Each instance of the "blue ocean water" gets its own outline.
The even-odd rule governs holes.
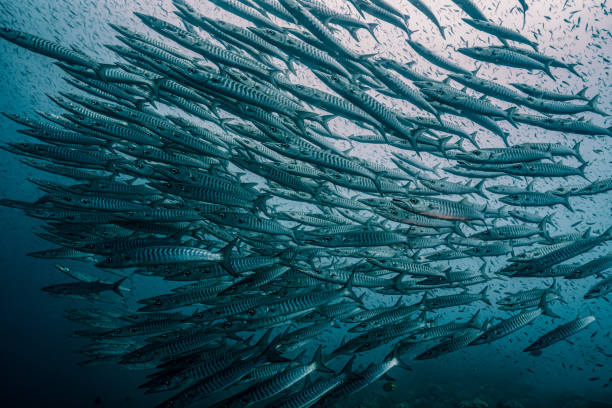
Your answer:
[[[505,339],[485,346],[473,347],[437,359],[411,363],[412,372],[392,371],[397,387],[388,393],[378,383],[351,398],[344,406],[415,406],[450,407],[479,398],[492,407],[513,399],[528,407],[592,406],[587,401],[612,404],[612,387],[604,387],[612,376],[612,360],[599,350],[612,354],[612,307],[605,297],[585,302],[582,295],[597,279],[593,277],[578,282],[559,282],[565,303],[554,308],[565,320],[591,313],[599,319],[589,329],[536,357],[521,352],[526,345],[559,322],[546,317]],[[18,210],[0,207],[0,263],[3,274],[0,296],[2,327],[0,359],[4,373],[0,388],[9,406],[116,407],[146,407],[162,400],[158,395],[146,395],[137,389],[146,373],[122,369],[114,365],[78,366],[83,357],[75,352],[86,343],[70,334],[79,327],[64,318],[65,310],[86,306],[80,301],[53,298],[39,288],[67,280],[53,266],[53,261],[28,257],[27,253],[50,247],[33,233],[42,223],[27,217]],[[576,92],[586,85],[591,96],[599,92],[601,109],[612,112],[612,90],[610,74],[612,9],[605,1],[568,1],[544,0],[531,3],[523,31],[536,37],[542,51],[569,61],[579,61],[584,83],[564,71],[556,70],[558,91]],[[171,1],[28,1],[6,0],[0,3],[0,24],[68,44],[75,44],[98,60],[113,61],[113,56],[102,44],[116,42],[107,22],[142,28],[132,14],[135,10],[176,22]],[[0,40],[0,112],[32,114],[37,110],[54,112],[58,109],[45,95],[70,89],[51,60]],[[587,174],[591,181],[612,176],[612,143],[609,136],[566,135],[523,126],[512,134],[511,142],[552,141],[572,145],[581,140],[581,154],[589,164]],[[556,235],[591,230],[601,233],[612,224],[612,201],[609,193],[571,200],[575,212],[555,207]],[[405,1],[396,1],[395,5],[411,11],[410,26],[419,28],[414,38],[451,55],[458,64],[474,69],[474,62],[453,52],[453,47],[482,44],[490,40],[466,26],[452,26],[446,33],[452,47],[439,47],[433,28]],[[0,151],[0,171],[3,176],[0,197],[33,201],[40,195],[34,185],[26,181],[28,177],[39,177],[43,174],[22,164],[16,156]],[[405,62],[415,59],[414,52],[399,38],[397,29],[384,25],[377,30],[380,46],[364,38],[363,53],[374,50]],[[498,1],[490,2],[478,1],[483,11],[505,25],[521,29],[522,14],[513,9],[518,1]],[[553,86],[547,77],[486,65],[479,72],[502,83],[517,82]],[[525,287],[543,287],[550,284],[550,278],[533,283],[520,280],[498,281],[489,287],[493,297]],[[430,6],[439,11],[443,26],[461,18],[450,1],[429,0]],[[162,280],[142,279],[130,283],[134,297],[160,292]],[[0,126],[3,142],[24,140],[16,124],[2,117]],[[389,162],[383,147],[357,146],[353,154],[383,162]],[[439,316],[444,321],[473,314],[480,306],[471,306]],[[211,4],[201,4],[201,8],[216,18],[230,18],[226,12]],[[578,259],[586,261],[610,252],[610,244],[601,246]],[[580,184],[581,180],[568,180],[538,181],[536,186]],[[425,72],[443,78],[443,74],[421,60],[417,66]],[[499,146],[500,141],[483,133],[482,146]],[[585,114],[586,118],[608,127],[611,119]],[[73,263],[74,268],[92,268],[84,263]],[[298,77],[307,82],[312,79],[298,71]],[[334,123],[339,130],[349,124]],[[375,302],[390,303],[382,297]],[[524,186],[524,181],[511,181]],[[576,405],[566,405],[577,399]]]

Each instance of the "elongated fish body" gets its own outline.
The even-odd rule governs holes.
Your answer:
[[[451,337],[432,347],[414,358],[416,360],[423,360],[436,358],[442,355],[457,351],[467,346],[482,334],[482,330],[478,328],[467,328],[454,333]]]
[[[410,345],[410,344],[446,338],[459,331],[471,328],[477,329],[481,328],[476,324],[477,312],[471,320],[465,323],[457,322],[451,322],[443,325],[428,327],[419,330],[410,334],[402,340],[402,344]]]
[[[145,305],[138,310],[150,312],[170,310],[195,304],[199,304],[211,299],[224,290],[228,288],[229,284],[225,283],[224,284],[206,287],[191,291],[174,294],[159,295],[152,298],[143,299],[138,302]]]
[[[496,36],[501,39],[512,40],[524,44],[532,46],[533,48],[537,50],[537,44],[533,42],[525,37],[519,32],[493,23],[488,21],[484,21],[480,19],[465,19],[464,17],[463,21],[467,23],[473,27],[479,30]]]
[[[292,231],[281,224],[274,221],[255,216],[249,213],[228,211],[221,211],[219,212],[207,214],[206,217],[219,224],[233,227],[245,230],[257,232],[284,235],[293,235]]]
[[[440,24],[437,18],[433,12],[423,1],[419,0],[409,0],[409,2],[426,16],[438,29],[442,37],[445,38],[444,29]]]
[[[530,70],[539,70],[544,72],[549,76],[554,79],[549,66],[524,54],[509,50],[505,48],[479,47],[473,47],[471,48],[462,48],[458,49],[458,52],[470,57],[486,62],[518,68]]]
[[[98,281],[88,282],[77,282],[47,286],[42,289],[43,291],[61,296],[76,297],[82,297],[86,298],[90,296],[99,294],[106,291],[113,291],[123,297],[119,289],[120,284],[127,278],[123,278],[114,283],[106,283]]]
[[[537,288],[531,289],[510,294],[497,301],[497,304],[503,306],[510,306],[523,303],[541,299],[543,295],[550,292],[554,292],[556,289],[555,283],[552,286],[544,289]]]
[[[394,356],[385,360],[383,363],[373,363],[363,371],[358,374],[351,377],[330,394],[331,399],[338,399],[352,394],[366,387],[376,381],[393,368],[400,365],[401,363],[398,358]]]
[[[476,77],[475,75],[457,74],[449,74],[448,77],[466,86],[495,98],[509,102],[522,104],[525,98],[517,92],[510,88],[492,81]]]
[[[551,251],[549,251],[544,255],[536,258],[526,264],[525,269],[528,270],[544,269],[575,257],[611,239],[610,232],[609,230],[601,235],[589,238],[585,238],[554,245],[555,249]]]
[[[330,75],[319,72],[316,75],[335,91],[346,98],[350,101],[355,104],[375,118],[391,130],[396,132],[396,136],[407,138],[412,134],[410,128],[400,123],[397,117],[389,108],[358,88],[358,87],[344,79],[334,75]]]
[[[233,407],[247,407],[270,398],[287,389],[315,371],[315,370],[325,368],[321,360],[320,351],[318,349],[314,361],[309,364],[300,364],[295,367],[290,367],[269,379],[259,383],[255,384],[243,392],[231,398],[226,402],[221,403]]]
[[[106,268],[120,268],[147,265],[157,265],[187,262],[213,262],[222,260],[222,255],[213,253],[204,249],[178,246],[159,246],[155,247],[147,247],[139,248],[111,256],[96,265]]]
[[[483,180],[475,185],[464,184],[447,181],[443,179],[437,180],[433,180],[421,179],[421,183],[428,188],[447,194],[457,194],[461,195],[466,194],[476,194],[483,195],[482,187],[483,185]]]
[[[36,53],[50,57],[67,63],[94,69],[98,69],[100,65],[81,52],[71,48],[67,48],[61,45],[27,33],[22,32],[5,27],[0,27],[0,36],[6,40]]]
[[[554,58],[529,49],[506,46],[500,47],[494,46],[491,48],[502,48],[528,56],[528,57],[541,62],[546,65],[550,65],[552,67],[556,67],[563,68],[567,70],[582,79],[582,77],[574,68],[579,64],[567,64]]]
[[[529,96],[523,99],[523,104],[536,111],[547,114],[563,114],[572,115],[584,112],[593,112],[606,116],[609,115],[599,108],[597,104],[599,97],[596,96],[585,104],[576,104],[563,101],[552,101],[534,98],[534,97]]]
[[[402,243],[406,243],[410,240],[406,235],[392,232],[380,231],[360,231],[356,232],[343,232],[335,234],[328,234],[316,239],[306,240],[307,243],[321,246],[336,247],[345,247],[364,246],[368,247],[373,246],[385,246]]]
[[[536,162],[532,163],[517,163],[500,168],[504,173],[523,176],[529,176],[533,177],[537,176],[550,177],[565,177],[574,175],[584,177],[583,168],[585,167],[573,167],[561,164],[562,163],[551,163]]]
[[[211,393],[224,388],[235,383],[254,370],[258,362],[262,360],[260,356],[251,358],[236,362],[228,367],[220,371],[197,382],[191,386],[181,391],[180,393],[158,405],[157,408],[169,408],[188,407],[201,400]]]
[[[390,259],[384,259],[368,258],[367,261],[383,269],[400,273],[404,273],[415,276],[432,277],[445,277],[443,272],[424,264],[412,262],[410,260]]]
[[[565,277],[567,279],[579,279],[587,277],[595,274],[599,275],[603,272],[611,268],[612,268],[612,255],[608,255],[603,257],[595,259],[580,266],[573,270],[573,272]]]
[[[520,271],[515,272],[512,276],[521,277],[550,277],[554,278],[559,277],[564,277],[571,274],[578,265],[572,264],[565,265],[564,263],[560,265],[556,265],[552,267],[536,271],[528,271],[524,272]]]
[[[174,40],[183,46],[192,50],[207,58],[219,63],[231,66],[237,66],[248,71],[265,78],[270,76],[271,71],[267,66],[254,60],[246,58],[238,54],[230,52],[177,27],[156,18],[142,14],[136,13],[139,18],[147,25],[161,34]]]
[[[362,321],[357,325],[350,329],[349,332],[370,332],[370,331],[398,323],[407,319],[412,315],[422,310],[423,306],[423,302],[419,302],[409,305],[400,306],[399,303],[392,309],[385,308],[372,310],[370,314],[363,312],[358,315]],[[363,319],[368,316],[368,318]]]
[[[479,114],[483,114],[501,117],[509,121],[512,125],[516,127],[512,117],[514,107],[504,110],[488,101],[484,99],[479,99],[451,87],[445,86],[443,87],[435,86],[430,88],[422,88],[421,90],[425,95],[438,101],[452,106],[459,109],[464,109]]]
[[[461,8],[465,13],[474,19],[478,20],[487,21],[487,19],[476,5],[472,0],[452,0],[455,4]]]
[[[359,40],[356,34],[357,29],[366,29],[376,41],[376,37],[374,34],[374,29],[379,25],[376,23],[367,23],[354,18],[349,14],[345,14],[339,13],[327,7],[324,1],[318,0],[302,0],[301,2],[311,13],[315,15],[323,22],[328,24],[333,23],[337,24],[348,30],[356,41],[360,41]]]
[[[351,117],[359,121],[363,121],[378,127],[378,122],[364,111],[346,102],[345,100],[334,95],[317,89],[300,84],[296,84],[286,81],[276,81],[283,87],[305,101],[323,109],[328,110],[332,113]]]
[[[612,178],[608,178],[606,179],[600,180],[593,182],[587,186],[580,189],[573,193],[575,195],[587,195],[600,194],[612,190]]]
[[[471,220],[484,220],[484,215],[475,208],[467,204],[443,199],[431,198],[422,198],[413,197],[405,199],[393,199],[393,202],[398,206],[414,213],[426,216],[431,217],[449,220],[458,220],[462,221]]]
[[[391,96],[399,95],[403,97],[414,105],[435,115],[438,114],[436,110],[424,97],[419,91],[412,88],[406,83],[392,73],[380,67],[376,63],[370,64],[370,66],[377,78],[381,80],[384,84],[388,86],[391,91]]]
[[[354,59],[358,56],[355,53],[349,50],[338,41],[330,30],[320,21],[305,7],[296,0],[280,0],[280,2],[295,19],[297,21],[304,26],[322,42],[333,49],[335,53]]]
[[[252,22],[258,26],[263,26],[276,29],[279,27],[274,22],[266,17],[256,9],[246,5],[242,2],[237,0],[212,0],[212,2],[220,7],[245,19]]]
[[[474,293],[464,292],[457,294],[440,296],[438,297],[425,299],[424,304],[426,308],[431,310],[469,304],[478,301],[482,301],[488,304],[490,304],[486,294],[488,287],[485,287],[480,293]]]
[[[406,40],[409,45],[420,55],[431,63],[444,69],[453,72],[466,75],[470,75],[471,73],[454,63],[440,56],[416,41],[410,40]]]
[[[303,408],[310,407],[326,395],[338,387],[346,381],[348,377],[344,374],[333,375],[329,378],[320,380],[292,395],[287,399],[278,405],[278,408]]]
[[[542,310],[538,308],[537,310],[520,313],[505,320],[488,329],[470,343],[470,345],[476,345],[489,343],[506,336],[526,326],[542,314]]]
[[[543,152],[547,152],[554,156],[572,156],[581,162],[584,162],[580,154],[580,141],[572,147],[567,146],[563,144],[557,143],[523,143],[515,147],[526,149],[532,149],[537,150]]]
[[[228,41],[233,42],[236,46],[241,47],[250,46],[255,51],[259,50],[285,61],[286,61],[287,55],[274,46],[264,41],[248,29],[220,20],[215,20],[207,17],[199,13],[186,3],[179,1],[173,2],[189,22],[206,30],[212,25]],[[253,57],[257,57],[257,53],[252,53]]]
[[[534,353],[550,346],[558,342],[566,339],[574,335],[578,332],[586,328],[595,321],[595,316],[587,316],[585,317],[579,317],[565,324],[559,326],[548,332],[539,338],[529,346],[522,351]]]
[[[350,0],[363,15],[363,12],[388,23],[402,30],[410,36],[411,33],[407,26],[406,21],[407,17],[396,11],[392,11],[394,7],[388,8],[380,5],[368,0]]]
[[[294,54],[308,63],[350,78],[351,74],[328,53],[321,50],[295,37],[291,37],[277,30],[266,28],[257,27],[250,29],[264,39],[274,44],[285,52]]]
[[[535,98],[556,101],[569,101],[578,99],[587,101],[590,99],[584,95],[588,88],[584,88],[576,94],[563,94],[532,86],[528,84],[518,83],[512,83],[511,85],[522,92],[530,96]]]
[[[531,206],[539,207],[544,206],[551,206],[557,204],[563,205],[569,209],[572,210],[567,197],[562,197],[554,194],[535,192],[523,192],[521,193],[513,194],[502,197],[499,200],[504,203],[511,205],[524,206],[524,207]]]
[[[571,133],[589,135],[612,135],[612,129],[599,126],[589,121],[585,121],[572,119],[538,116],[519,113],[515,113],[513,116],[516,122],[529,124],[535,126],[554,131]]]

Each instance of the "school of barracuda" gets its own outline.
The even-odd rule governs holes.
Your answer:
[[[31,179],[44,194],[35,203],[6,199],[1,203],[47,222],[39,236],[57,246],[30,256],[90,262],[115,277],[103,280],[58,264],[74,281],[42,288],[52,294],[96,301],[104,295],[130,297],[125,281],[135,274],[167,280],[165,293],[137,301],[139,310],[91,306],[67,311],[68,318],[85,326],[75,334],[90,339],[84,364],[114,362],[131,369],[156,369],[142,387],[148,392],[169,392],[160,407],[217,406],[260,406],[291,407],[326,406],[374,383],[395,367],[410,369],[409,361],[433,358],[468,347],[500,340],[543,316],[558,317],[550,305],[563,301],[557,289],[558,280],[600,276],[599,282],[581,296],[589,300],[612,292],[611,254],[582,264],[564,263],[612,240],[612,229],[603,221],[596,232],[550,236],[557,204],[571,209],[582,197],[612,191],[612,179],[588,180],[579,147],[543,141],[512,145],[512,133],[526,125],[585,137],[612,136],[612,130],[572,116],[584,112],[606,116],[589,89],[570,95],[521,83],[502,84],[483,77],[413,40],[407,13],[423,13],[444,39],[446,33],[426,1],[410,0],[411,11],[399,9],[385,0],[350,0],[351,14],[337,12],[317,0],[210,0],[246,22],[240,26],[199,13],[194,1],[174,0],[175,12],[184,27],[139,12],[140,29],[110,24],[120,42],[107,46],[121,61],[110,64],[93,60],[85,52],[7,27],[0,28],[0,37],[31,51],[54,59],[75,91],[48,95],[63,111],[31,117],[12,112],[3,113],[35,141],[5,144],[2,148],[22,157],[25,164],[73,182]],[[463,21],[501,45],[456,49],[479,64],[494,64],[555,78],[553,70],[566,70],[580,78],[579,65],[546,56],[528,36],[491,22],[470,0],[452,1],[466,15]],[[358,41],[390,24],[402,30],[408,45],[422,58],[449,74],[440,82],[414,70],[410,64],[358,52]],[[524,350],[534,354],[585,329],[596,320],[594,315],[557,323]],[[492,306],[486,291],[499,280],[517,277],[556,278],[552,286],[511,293]],[[440,325],[430,319],[450,308],[480,302],[485,307],[509,312],[511,317],[484,319],[478,314]],[[498,176],[569,179],[571,185],[546,191],[494,183]],[[360,158],[340,147],[341,143],[384,145],[393,164],[389,167]],[[455,118],[469,120],[500,140],[499,148],[479,148],[475,135],[464,130]],[[377,93],[413,104],[423,115],[411,116],[373,96]],[[361,370],[353,368],[354,359],[367,359],[375,348],[389,354]],[[351,135],[335,132],[329,124],[340,117],[358,130]],[[295,80],[296,70],[310,73],[321,84],[312,88]],[[453,263],[467,259],[482,259],[482,268],[463,269]],[[493,257],[506,261],[501,270],[493,270],[486,261]],[[424,157],[449,167],[431,168]],[[350,32],[349,41],[339,40],[340,29]],[[521,207],[549,209],[546,216]],[[508,109],[499,108],[496,99],[513,105]],[[485,198],[485,206],[474,201],[475,195]],[[452,267],[439,267],[438,261],[448,261]],[[561,164],[564,157],[580,165]]]

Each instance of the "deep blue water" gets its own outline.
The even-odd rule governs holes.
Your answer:
[[[143,372],[122,370],[115,365],[77,366],[82,357],[74,352],[86,343],[70,334],[77,327],[63,318],[64,310],[84,306],[83,302],[54,298],[41,291],[40,287],[67,280],[53,266],[54,262],[28,257],[26,253],[46,248],[51,245],[32,234],[41,224],[24,216],[20,211],[0,207],[0,268],[2,275],[0,290],[1,333],[0,362],[3,372],[0,393],[8,406],[117,407],[151,406],[159,397],[142,394],[136,387],[142,382]],[[596,345],[612,354],[612,307],[607,299],[584,301],[583,294],[596,280],[591,278],[575,283],[560,283],[567,304],[557,304],[555,310],[567,320],[591,312],[599,321],[567,342],[559,343],[537,358],[521,352],[524,346],[558,322],[545,318],[505,339],[486,346],[474,347],[438,359],[412,363],[412,372],[392,371],[399,387],[393,392],[386,392],[377,384],[356,396],[349,404],[357,406],[360,400],[388,406],[389,401],[415,403],[422,399],[422,406],[455,406],[459,401],[480,398],[494,406],[499,401],[518,400],[528,407],[558,407],[573,399],[612,402],[612,386],[604,388],[612,374],[612,359],[597,351]],[[131,11],[144,11],[162,18],[171,18],[172,6],[166,1],[30,1],[4,0],[0,5],[0,26],[8,26],[67,44],[77,44],[97,59],[110,60],[110,53],[101,45],[113,41],[107,21],[136,27]],[[527,31],[537,30],[542,52],[582,62],[581,70],[591,94],[600,93],[602,109],[612,111],[610,64],[612,17],[605,1],[564,1],[546,0],[532,6],[527,15]],[[57,110],[45,95],[69,88],[49,59],[0,40],[0,111],[31,114],[36,110],[53,112]],[[592,179],[612,176],[612,143],[609,137],[587,137],[546,132],[535,128],[524,127],[512,137],[515,143],[538,139],[570,144],[583,139],[581,151],[589,166],[587,174]],[[556,208],[557,233],[583,231],[589,227],[600,233],[612,224],[612,201],[609,193],[575,200],[575,213]],[[5,151],[0,151],[0,171],[4,181],[0,188],[0,198],[35,199],[39,194],[26,178],[42,176]],[[510,11],[516,1],[479,2],[485,11],[511,26],[520,28],[522,15]],[[395,32],[381,30],[379,51],[410,60],[406,46],[394,42]],[[541,77],[514,76],[505,69],[488,67],[485,74],[507,82],[508,78],[529,80],[532,84],[549,80]],[[5,141],[21,140],[17,125],[3,117],[0,121],[0,133]],[[144,280],[133,283],[135,293],[159,292],[162,281]],[[491,286],[494,296],[520,288],[524,281],[501,281]],[[560,71],[560,89],[575,91],[584,85]],[[586,261],[608,253],[612,247],[603,245],[578,259]],[[462,33],[448,33],[461,46],[463,34],[471,45],[477,36],[473,31]],[[430,0],[431,5],[438,4],[445,17],[455,16],[450,10],[451,2]],[[457,312],[459,316],[471,315],[479,306],[469,306]],[[431,39],[428,25],[418,36],[423,41]],[[217,7],[202,5],[214,15],[224,15]],[[359,147],[354,154],[369,155],[368,147]],[[598,123],[611,126],[610,120],[593,117]],[[374,154],[384,160],[384,150],[373,149]],[[549,279],[527,285],[543,287]],[[72,263],[73,268],[91,268],[85,264]],[[485,138],[483,144],[499,143]],[[398,1],[403,6],[409,8],[407,1]],[[415,14],[414,25],[422,17]],[[444,319],[454,317],[446,313]]]

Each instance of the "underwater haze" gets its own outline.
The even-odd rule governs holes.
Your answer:
[[[1,358],[5,407],[457,407],[461,408],[612,407],[612,87],[610,75],[612,8],[606,1],[552,0],[310,0],[0,1],[0,113],[2,191],[0,195],[3,336]]]

